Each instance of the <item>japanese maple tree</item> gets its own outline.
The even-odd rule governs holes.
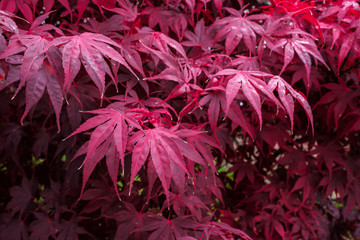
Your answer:
[[[0,239],[8,240],[69,239],[177,239],[181,240],[206,239],[263,239],[267,240],[296,239],[360,239],[360,3],[352,0],[305,1],[297,0],[165,0],[0,0],[0,172]]]

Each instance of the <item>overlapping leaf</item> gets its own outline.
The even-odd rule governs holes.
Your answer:
[[[124,240],[129,239],[129,236],[133,233],[135,238],[137,237],[141,238],[140,237],[145,234],[142,234],[138,232],[134,232],[135,230],[140,228],[147,224],[151,218],[148,214],[140,212],[138,212],[134,206],[130,203],[124,201],[125,206],[124,210],[118,212],[112,216],[111,217],[115,219],[118,223],[117,232],[116,230],[115,238],[117,239]]]
[[[38,70],[38,74],[32,75],[26,86],[26,99],[27,103],[26,106],[25,111],[21,119],[21,123],[28,113],[31,108],[38,102],[43,94],[46,86],[46,88],[56,115],[56,120],[59,132],[60,130],[60,114],[63,102],[62,95],[62,89],[53,70],[49,64],[44,63],[42,67]]]
[[[268,83],[269,87],[273,90],[277,89],[278,94],[280,99],[288,114],[290,119],[291,125],[291,129],[293,129],[294,109],[294,102],[293,98],[295,98],[301,104],[305,111],[307,115],[310,122],[312,129],[313,134],[314,132],[314,128],[313,117],[311,108],[304,95],[303,95],[292,88],[290,84],[285,81],[284,79],[279,76],[273,76]]]
[[[308,80],[310,76],[311,63],[311,59],[310,55],[321,62],[326,66],[327,66],[318,49],[315,43],[311,38],[307,37],[307,38],[294,37],[290,39],[280,39],[275,45],[272,49],[273,50],[281,46],[284,50],[284,64],[280,73],[281,74],[292,60],[296,52],[298,56],[301,60],[305,66]]]
[[[1,28],[2,28],[9,31],[14,32],[19,38],[19,32],[18,28],[16,24],[12,19],[14,16],[14,15],[8,12],[0,10],[0,22]]]
[[[72,82],[80,71],[81,63],[82,63],[85,69],[94,83],[100,91],[101,96],[103,96],[105,89],[105,74],[112,75],[109,67],[103,56],[103,55],[119,63],[124,66],[135,75],[123,56],[112,47],[113,46],[122,49],[121,45],[101,34],[90,33],[86,32],[76,36],[66,36],[57,38],[51,42],[50,46],[56,46],[63,45],[62,52],[62,63],[65,75],[64,86],[64,90],[68,92]]]
[[[205,27],[204,19],[200,19],[202,20],[198,21],[195,27],[194,32],[190,31],[186,31],[184,32],[184,36],[187,40],[188,41],[183,41],[180,43],[184,46],[193,47],[199,47],[205,52],[209,51],[210,50],[214,47],[214,42],[213,44],[214,38],[214,33],[215,32],[210,29]]]
[[[208,104],[208,117],[211,128],[216,139],[217,139],[216,132],[217,124],[221,110],[226,113],[227,112],[227,115],[232,121],[235,126],[239,126],[248,134],[253,137],[253,131],[251,127],[247,124],[242,112],[241,108],[235,103],[231,103],[227,111],[226,112],[226,98],[225,89],[221,86],[217,86],[217,83],[215,83],[206,89],[206,92],[202,93],[203,97],[199,100],[198,105],[201,107]]]
[[[173,49],[185,59],[187,59],[187,56],[184,49],[183,48],[180,43],[179,43],[175,40],[164,34],[159,32],[145,32],[150,30],[147,29],[133,36],[133,38],[138,40],[146,46],[149,47],[155,46],[162,53],[166,53],[172,55],[173,55],[171,49]]]
[[[132,22],[136,20],[138,13],[138,9],[136,5],[134,7],[132,4],[129,0],[118,0],[117,2],[119,3],[120,7],[121,8],[104,8],[108,10],[116,13],[123,17],[127,21]]]
[[[278,101],[272,92],[269,86],[261,78],[271,77],[272,75],[264,72],[256,71],[243,71],[232,69],[226,69],[217,73],[216,75],[234,75],[228,82],[226,88],[226,102],[225,113],[228,113],[231,104],[241,88],[243,93],[247,99],[251,104],[255,110],[259,117],[260,123],[260,128],[262,125],[261,102],[261,98],[258,92],[258,90],[262,92],[278,106]]]
[[[181,237],[185,237],[188,236],[187,231],[184,229],[189,229],[193,228],[194,223],[191,218],[185,217],[178,217],[174,219],[170,220],[165,218],[157,215],[152,217],[152,221],[146,225],[136,230],[137,231],[153,231],[148,238],[149,240],[164,239],[172,240],[181,239]]]
[[[24,50],[24,55],[21,60],[20,83],[15,93],[15,96],[26,83],[26,89],[25,93],[26,99],[26,104],[25,111],[21,119],[22,122],[33,106],[39,101],[43,94],[45,89],[46,88],[56,115],[56,119],[58,128],[60,131],[60,114],[63,102],[62,97],[62,89],[57,76],[53,68],[48,62],[44,61],[46,56],[44,51],[49,42],[45,37],[34,35],[23,35],[21,41],[26,47],[22,46],[18,40],[12,39],[11,44],[1,56],[3,58],[15,57],[16,54]],[[8,85],[14,81],[10,80],[5,84]],[[15,78],[15,82],[19,79]]]
[[[248,240],[252,240],[253,239],[249,236],[243,231],[239,229],[234,228],[223,222],[217,222],[211,221],[211,216],[208,216],[203,219],[201,224],[199,224],[199,229],[203,230],[202,235],[206,240],[212,239],[211,236],[217,236],[221,237],[221,239],[227,240],[234,239],[232,234],[234,234],[238,236],[242,239]]]
[[[186,142],[181,138],[180,138],[178,133],[172,129],[168,129],[161,127],[156,127],[158,128],[149,129],[142,132],[139,132],[131,138],[130,142],[135,145],[132,156],[130,187],[131,189],[135,177],[139,171],[143,166],[148,158],[151,159],[157,174],[163,186],[166,196],[169,197],[169,192],[170,182],[172,178],[176,182],[176,177],[179,175],[190,174],[187,168],[187,162],[185,158],[191,161],[199,164],[205,166],[208,164],[193,145]],[[187,130],[195,136],[201,134],[199,131]]]
[[[256,19],[256,15],[254,16],[242,16],[242,10],[238,12],[234,9],[226,8],[226,10],[230,12],[233,16],[227,17],[217,21],[215,24],[222,28],[217,33],[216,39],[220,39],[225,37],[225,49],[227,54],[231,54],[239,44],[242,39],[246,46],[251,52],[255,53],[256,39],[256,34],[263,34],[264,31],[261,25],[260,25],[254,21],[251,21],[252,17]]]
[[[37,71],[40,69],[45,58],[44,50],[49,42],[46,38],[36,35],[26,35],[21,37],[22,42],[27,48],[24,53],[24,56],[22,60],[21,71],[21,80],[16,93],[28,82],[33,82],[33,80],[36,76]],[[4,51],[5,56],[6,55]]]
[[[37,4],[38,0],[27,1],[25,0],[14,0],[14,2],[16,2],[17,7],[28,21],[28,22],[32,23],[34,18],[34,12],[36,11],[33,11],[35,8]]]
[[[75,131],[71,134],[68,138],[76,134],[87,131],[93,128],[95,128],[91,135],[90,139],[79,151],[76,156],[87,154],[82,165],[84,166],[83,175],[82,192],[83,192],[85,185],[96,165],[105,155],[106,157],[106,162],[109,174],[113,182],[116,189],[116,181],[118,173],[120,160],[123,168],[124,168],[124,159],[126,147],[128,140],[128,135],[131,131],[130,127],[141,129],[134,114],[128,112],[120,111],[108,108],[106,109],[100,109],[86,112],[99,115],[91,118],[85,122]]]

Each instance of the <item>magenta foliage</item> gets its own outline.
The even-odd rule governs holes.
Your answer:
[[[142,0],[1,0],[0,5],[0,188],[0,239],[124,239],[266,239],[360,239],[360,6],[357,1],[243,0]]]

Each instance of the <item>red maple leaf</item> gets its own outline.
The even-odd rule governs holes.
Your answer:
[[[281,101],[286,111],[289,116],[291,124],[291,130],[293,130],[294,101],[293,98],[295,98],[301,104],[305,111],[311,124],[313,134],[314,132],[314,127],[312,111],[310,106],[306,100],[305,96],[302,94],[293,89],[290,84],[285,81],[284,79],[279,76],[273,76],[275,77],[271,78],[268,84],[273,90],[277,89],[278,94]]]
[[[193,145],[185,141],[180,137],[182,133],[178,133],[175,127],[171,129],[168,129],[161,127],[150,129],[138,132],[131,137],[130,143],[135,145],[133,150],[132,159],[130,187],[130,192],[135,177],[146,161],[149,156],[155,168],[157,174],[163,186],[167,199],[169,195],[170,182],[172,178],[176,183],[176,176],[184,174],[190,175],[185,158],[190,161],[206,166],[207,164],[203,157],[200,154]],[[194,136],[201,134],[201,132],[192,130],[188,130]]]
[[[93,128],[96,128],[91,135],[90,140],[84,144],[82,148],[81,147],[74,158],[86,153],[86,156],[82,165],[84,166],[83,177],[83,181],[81,195],[84,190],[85,185],[96,165],[105,155],[106,157],[106,162],[109,174],[117,192],[117,178],[120,160],[124,170],[124,159],[126,147],[128,140],[128,134],[132,131],[129,126],[140,129],[142,127],[137,123],[136,114],[124,111],[108,108],[104,109],[100,109],[86,112],[99,115],[91,118],[85,122],[75,131],[69,136],[67,138],[79,133],[87,131]]]
[[[223,8],[228,11],[232,16],[221,19],[214,22],[215,26],[220,27],[215,39],[217,40],[221,39],[225,37],[225,50],[227,54],[231,54],[235,49],[242,39],[247,47],[252,53],[255,53],[256,39],[256,34],[262,35],[265,32],[261,25],[260,25],[251,19],[259,20],[257,15],[243,16],[243,12],[244,8],[239,11],[229,8]]]
[[[105,90],[105,73],[112,76],[109,66],[103,57],[103,55],[123,65],[131,72],[136,75],[132,70],[122,55],[119,54],[111,45],[121,49],[123,47],[111,39],[101,34],[99,34],[86,32],[79,35],[73,36],[66,36],[57,38],[52,41],[47,48],[47,49],[52,46],[56,46],[63,45],[62,52],[62,63],[65,75],[64,85],[63,87],[65,92],[69,91],[71,83],[79,72],[82,63],[88,74],[99,90],[102,98]]]

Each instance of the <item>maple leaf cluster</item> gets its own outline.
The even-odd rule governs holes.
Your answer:
[[[269,1],[225,0],[143,0],[0,0],[0,169],[1,188],[0,201],[0,239],[124,239],[255,239],[360,239],[360,3],[352,0],[327,1],[273,0]]]

